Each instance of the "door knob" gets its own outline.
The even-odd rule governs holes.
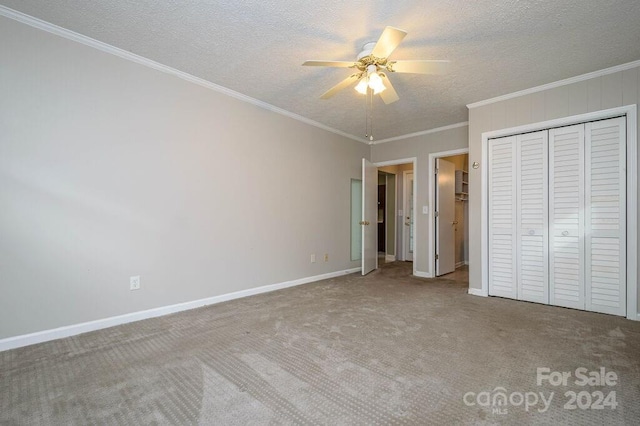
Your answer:
[[[569,234],[569,232],[567,231],[563,231],[562,234],[562,236],[568,236]]]

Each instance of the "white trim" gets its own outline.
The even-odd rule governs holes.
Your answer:
[[[166,315],[241,298],[323,280],[353,273],[359,272],[361,268],[353,268],[339,271],[259,287],[207,298],[121,315],[37,332],[24,335],[0,339],[0,352],[3,351],[58,339],[142,320]]]
[[[394,255],[385,254],[385,262],[394,262],[396,260],[396,256]]]
[[[637,205],[638,201],[637,192],[637,181],[638,177],[637,164],[637,107],[636,104],[599,111],[515,127],[486,132],[482,133],[481,192],[481,266],[482,286],[480,292],[488,294],[488,250],[484,249],[488,246],[488,169],[487,165],[488,151],[488,140],[494,138],[593,121],[626,115],[627,131],[627,243],[627,319],[638,320],[637,301],[638,289],[637,270],[638,248],[638,237],[637,224],[638,216]]]
[[[635,61],[588,73],[577,76],[554,82],[515,92],[484,100],[469,104],[467,104],[467,108],[471,109],[514,98],[539,92],[550,89],[583,81],[626,70],[640,66],[640,60]]]
[[[638,187],[637,182],[638,178],[637,161],[637,104],[627,107],[626,117],[627,129],[627,212],[627,295],[627,318],[638,321],[640,317],[637,304],[638,290],[637,272],[638,272],[637,260],[638,250],[638,232],[637,227],[638,215],[637,206],[638,202],[637,195]]]
[[[417,212],[416,208],[417,204],[417,190],[417,178],[416,180],[417,172],[417,157],[406,158],[373,163],[378,168],[382,167],[396,165],[400,165],[410,163],[413,165],[414,181],[414,212]],[[416,275],[417,255],[417,244],[414,244],[414,252],[413,271],[413,275]],[[418,226],[417,219],[414,223],[414,235],[418,235]],[[396,245],[396,253],[399,254],[397,243]],[[403,243],[402,252],[404,252],[404,244],[404,240]],[[403,181],[403,192],[404,190],[404,179]],[[404,253],[403,254],[402,259],[404,259]],[[404,238],[404,232],[403,234],[403,240]],[[397,190],[396,195],[397,197]],[[404,204],[404,198],[403,201]],[[396,218],[397,221],[397,215]]]
[[[411,163],[415,164],[417,160],[417,157],[410,157],[412,158],[408,158],[378,162],[374,163],[378,168],[383,167],[397,165],[401,165]]]
[[[355,136],[291,112],[216,84],[133,53],[108,44],[31,16],[0,5],[0,15],[33,27],[96,49],[150,68],[182,79],[206,88],[284,116],[368,145],[370,140]]]
[[[468,126],[468,121],[457,123],[450,125],[444,126],[423,131],[416,132],[399,136],[378,140],[373,142],[372,145],[374,145],[405,139],[413,137],[425,135],[453,129],[461,127]]]
[[[469,148],[462,148],[453,150],[438,152],[429,154],[429,178],[428,191],[429,213],[428,255],[429,263],[429,267],[434,277],[436,273],[435,258],[435,209],[435,179],[433,178],[435,174],[435,162],[437,158],[441,158],[469,153]]]
[[[488,297],[488,294],[483,291],[484,290],[473,288],[469,288],[468,290],[468,294],[471,295],[483,297]]]
[[[415,276],[423,278],[433,278],[432,274],[428,272],[416,271],[414,272],[414,276]]]
[[[465,265],[465,261],[460,261],[456,263],[455,266],[456,269],[461,267]]]

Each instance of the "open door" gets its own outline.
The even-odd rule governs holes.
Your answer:
[[[455,216],[455,165],[448,161],[440,159],[436,159],[436,177],[435,181],[436,187],[436,261],[436,276],[440,276],[455,271],[455,229],[457,224]]]
[[[413,171],[404,171],[404,181],[403,185],[404,191],[404,215],[405,213],[403,232],[403,261],[414,261],[414,246],[415,242],[414,233],[415,226],[414,197],[414,176]]]
[[[372,163],[363,158],[362,175],[362,220],[360,223],[362,227],[362,275],[365,275],[378,267],[377,262],[377,202],[378,180],[378,168]]]

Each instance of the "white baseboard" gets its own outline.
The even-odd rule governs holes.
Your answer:
[[[457,262],[455,265],[456,270],[457,268],[461,268],[460,267],[465,265],[465,262],[463,261],[459,261],[461,262]]]
[[[468,290],[468,294],[476,296],[487,297],[488,297],[488,294],[485,294],[482,289],[470,288]]]
[[[431,274],[427,272],[415,271],[414,274],[414,276],[425,278],[432,278],[432,276]]]
[[[466,260],[462,263],[466,266],[470,265],[469,264],[469,261],[467,260]]]
[[[362,269],[360,267],[344,270],[259,287],[226,294],[147,310],[66,326],[23,335],[0,339],[0,352],[12,349],[63,338],[124,324],[197,308],[231,300],[287,288],[358,272]]]
[[[394,262],[396,260],[396,256],[394,255],[390,255],[386,254],[385,257],[385,261],[388,262]]]

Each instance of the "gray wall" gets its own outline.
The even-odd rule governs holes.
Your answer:
[[[198,299],[359,266],[359,262],[350,262],[350,178],[360,178],[362,157],[369,157],[369,146],[308,125],[171,76],[4,18],[0,18],[0,286],[0,338],[8,337]],[[129,276],[141,275],[142,290],[129,291]],[[310,264],[310,253],[317,253],[318,263]],[[329,263],[322,262],[324,252],[329,254]]]
[[[476,161],[481,162],[481,136],[483,132],[497,130],[580,114],[633,104],[640,103],[640,67],[630,69],[587,80],[470,109],[469,116],[469,133],[470,163]],[[470,168],[470,196],[469,207],[471,215],[470,222],[470,287],[481,289],[481,215],[472,213],[481,211],[481,172],[483,165],[478,169]]]
[[[417,174],[413,176],[416,181],[417,211],[416,218],[418,233],[415,240],[418,257],[414,260],[418,272],[432,273],[432,263],[428,256],[428,239],[430,230],[429,221],[431,216],[422,214],[422,206],[429,204],[428,196],[429,192],[429,185],[432,185],[432,178],[429,174],[429,154],[465,148],[468,146],[468,130],[466,126],[438,132],[395,141],[373,145],[371,151],[372,162],[378,162],[389,161],[413,157],[417,157]],[[398,185],[398,198],[401,199],[402,189]],[[402,172],[398,176],[398,180],[402,182]]]

